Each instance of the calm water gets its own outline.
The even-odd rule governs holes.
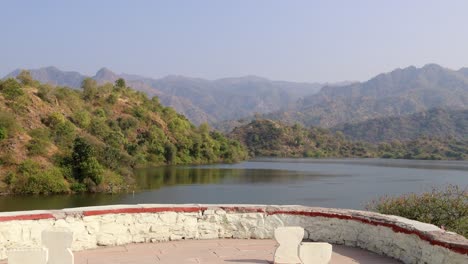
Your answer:
[[[134,193],[129,193],[114,195],[99,194],[93,195],[67,195],[43,197],[0,197],[0,211],[6,211],[40,209],[55,209],[71,207],[113,204],[168,203],[236,203],[259,204],[294,204],[329,207],[362,209],[367,202],[383,194],[394,195],[411,192],[422,192],[434,186],[449,184],[457,184],[463,187],[468,187],[468,162],[384,160],[360,159],[344,160],[279,159],[259,159],[237,164],[224,164],[200,166],[185,166],[144,169],[137,172],[137,188]]]

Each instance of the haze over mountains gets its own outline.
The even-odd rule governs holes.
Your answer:
[[[354,124],[346,123],[332,128],[332,131],[342,131],[350,140],[365,141],[375,143],[394,140],[403,141],[414,140],[421,137],[436,138],[450,138],[458,140],[468,140],[468,110],[450,110],[436,108],[426,111],[404,116],[396,116],[373,119]]]
[[[101,68],[92,78],[99,83],[114,82],[119,78],[124,78],[130,87],[144,92],[151,96],[157,95],[163,104],[174,108],[179,112],[185,115],[196,124],[200,124],[204,122],[213,123],[223,120],[237,119],[257,113],[266,113],[288,108],[302,97],[316,93],[325,84],[313,83],[304,83],[280,81],[273,81],[255,76],[249,76],[234,78],[227,78],[215,80],[209,80],[172,75],[159,79],[155,79],[129,74],[117,74],[106,68]],[[33,77],[40,82],[75,88],[79,88],[83,79],[88,77],[77,72],[70,72],[62,71],[54,67],[43,68],[30,70]],[[16,77],[21,70],[17,69],[5,77]]]
[[[451,123],[452,112],[447,111],[468,109],[468,67],[457,70],[448,69],[435,64],[429,64],[421,68],[409,67],[381,74],[365,82],[345,83],[330,85],[315,83],[302,83],[270,80],[254,76],[209,80],[172,75],[157,79],[127,74],[117,74],[104,67],[91,77],[100,83],[113,82],[119,78],[124,78],[130,86],[151,96],[157,95],[163,104],[173,107],[196,124],[207,122],[222,130],[227,131],[252,119],[255,113],[262,114],[262,117],[282,121],[290,124],[301,123],[307,126],[317,126],[345,130],[351,138],[360,139],[367,136],[370,141],[380,141],[382,136],[368,134],[374,133],[376,129],[391,138],[397,129],[407,128],[407,139],[413,138],[415,132],[414,127],[426,128],[426,134],[432,133],[436,128],[428,123],[433,119],[418,117],[436,115],[440,125],[456,134],[461,133]],[[85,76],[77,72],[65,72],[53,67],[31,70],[32,76],[39,81],[78,88]],[[436,108],[440,111],[417,115],[403,119],[398,118]],[[16,76],[20,70],[16,70],[7,76]],[[378,118],[391,118],[384,121],[379,121]],[[451,119],[444,123],[440,121],[445,118]],[[382,128],[387,123],[393,127]],[[357,124],[369,120],[369,123]],[[244,118],[243,122],[236,121]],[[447,135],[451,133],[437,133]],[[462,112],[463,117],[467,112]]]
[[[287,111],[282,111],[265,115],[269,118],[282,120],[291,123],[298,122],[308,126],[332,127],[346,123],[356,123],[371,119],[393,116],[402,116],[424,111],[434,108],[453,109],[468,109],[468,69],[464,68],[457,71],[448,69],[435,64],[429,64],[421,68],[411,67],[403,69],[398,69],[388,73],[381,74],[365,82],[336,87],[323,87],[319,93],[308,96],[298,101],[295,107]]]

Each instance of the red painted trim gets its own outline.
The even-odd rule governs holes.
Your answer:
[[[26,215],[5,216],[0,216],[0,222],[10,221],[21,220],[31,220],[50,219],[54,219],[55,217],[51,214],[28,214]]]
[[[153,207],[151,208],[130,208],[112,209],[104,210],[84,211],[83,214],[85,216],[90,216],[110,214],[136,213],[149,213],[172,212],[186,212],[184,213],[193,212],[199,212],[207,209],[208,208],[192,207]]]

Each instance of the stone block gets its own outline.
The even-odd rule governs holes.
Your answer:
[[[24,248],[20,249],[14,249],[7,251],[8,264],[48,264],[47,259],[48,253],[46,248]]]
[[[328,264],[331,259],[332,253],[332,245],[328,243],[312,242],[305,242],[300,244],[299,249],[299,256],[303,264]]]
[[[48,252],[48,260],[47,264],[74,264],[74,259],[73,254],[70,249],[72,245],[73,239],[73,233],[66,229],[60,229],[56,229],[46,230],[42,232],[42,242],[43,246],[47,248]]]
[[[274,236],[276,240],[279,245],[275,251],[274,260],[274,264],[296,264],[301,263],[299,256],[299,246],[304,236],[304,229],[301,227],[280,227],[274,230]]]

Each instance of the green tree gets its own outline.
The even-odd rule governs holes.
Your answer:
[[[83,99],[87,100],[91,100],[95,98],[98,92],[97,83],[94,79],[90,78],[85,78],[82,82],[81,87],[83,90]]]
[[[102,173],[103,175],[104,170],[100,163],[96,160],[94,148],[84,139],[80,137],[77,137],[74,142],[73,146],[72,159],[72,164],[74,177],[81,182],[85,182],[87,179],[91,180],[94,184],[98,185],[102,182],[103,178]]]
[[[126,83],[124,79],[122,78],[120,78],[116,80],[115,83],[115,87],[118,89],[122,89],[126,88]]]
[[[164,156],[168,164],[174,164],[176,160],[177,154],[177,149],[174,145],[170,143],[166,143],[164,149]]]

